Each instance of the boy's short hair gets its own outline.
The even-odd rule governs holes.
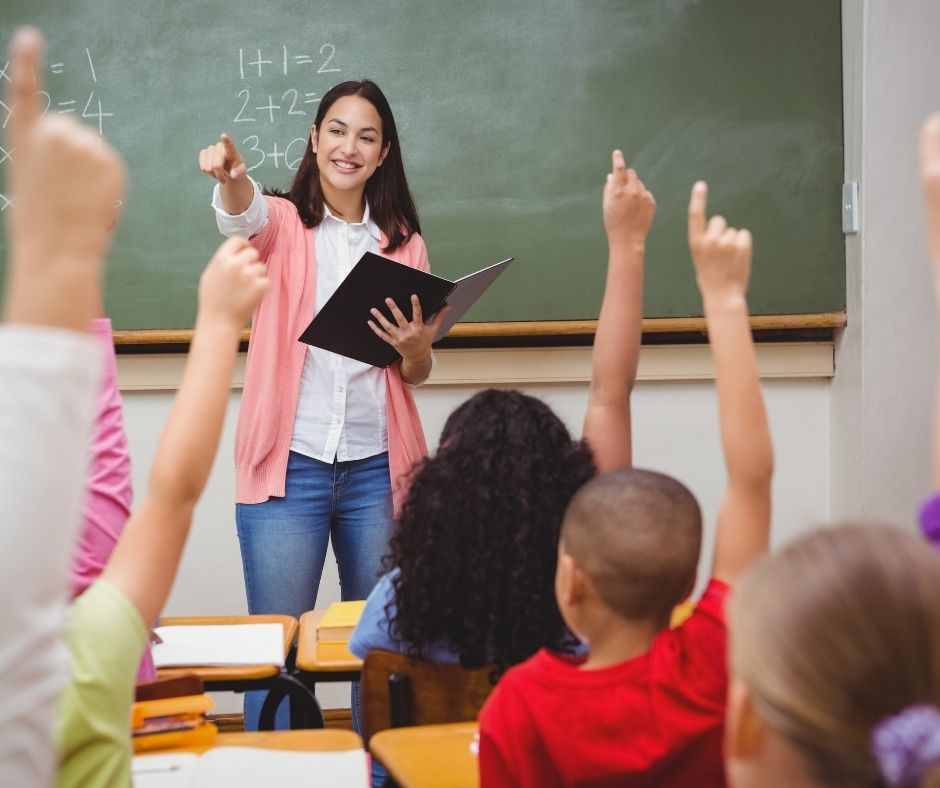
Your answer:
[[[580,488],[568,506],[561,529],[562,550],[573,558],[591,581],[603,602],[615,612],[627,619],[668,620],[672,608],[690,592],[694,580],[701,547],[701,511],[693,495],[684,485],[669,476],[648,470],[624,469],[597,476]]]

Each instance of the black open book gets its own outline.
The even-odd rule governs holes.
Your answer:
[[[377,308],[394,324],[394,320],[384,299],[391,297],[408,320],[412,320],[411,294],[417,294],[426,323],[447,303],[452,307],[442,323],[434,341],[441,339],[511,262],[510,258],[463,277],[453,282],[367,251],[357,263],[299,338],[302,342],[379,367],[386,367],[400,358],[394,348],[376,336],[367,323],[374,319],[370,309]]]

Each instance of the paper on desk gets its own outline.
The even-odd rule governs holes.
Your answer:
[[[364,750],[332,752],[291,751],[252,747],[223,746],[212,749],[199,756],[188,754],[138,756],[134,758],[132,770],[134,788],[182,788],[187,785],[202,788],[253,788],[274,783],[280,788],[341,786],[353,788],[368,788],[368,768]]]
[[[135,756],[132,762],[132,781],[134,788],[172,788],[195,785],[195,777],[196,767],[199,756],[191,753],[171,753],[166,754]]]
[[[268,665],[284,666],[284,634],[283,625],[279,623],[216,625],[186,625],[158,627],[155,631],[162,641],[153,645],[153,660],[156,667]]]

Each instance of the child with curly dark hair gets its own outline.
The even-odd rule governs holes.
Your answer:
[[[452,413],[445,425],[437,454],[417,465],[385,565],[391,570],[377,584],[349,644],[352,652],[363,659],[371,649],[392,650],[439,662],[457,662],[468,668],[494,662],[498,673],[534,654],[541,646],[570,651],[575,644],[560,615],[553,594],[559,528],[565,508],[577,489],[596,473],[631,465],[630,394],[636,374],[641,334],[644,243],[655,212],[655,200],[632,169],[627,170],[622,154],[615,150],[603,197],[603,213],[610,250],[605,292],[595,338],[592,379],[582,441],[574,441],[563,423],[544,402],[516,391],[487,390],[476,395]]]

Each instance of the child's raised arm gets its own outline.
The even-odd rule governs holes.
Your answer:
[[[929,248],[933,266],[937,310],[940,315],[940,111],[930,116],[923,125],[920,137],[920,171],[926,204]],[[933,489],[940,489],[940,375],[939,373],[935,400],[933,462]]]
[[[0,328],[0,493],[5,503],[0,539],[0,731],[0,760],[5,785],[50,785],[54,777],[53,710],[66,676],[63,624],[69,559],[80,512],[88,438],[98,380],[99,350],[87,332],[98,301],[98,289],[114,206],[123,194],[123,163],[94,132],[67,118],[42,118],[42,37],[36,29],[19,29],[11,44],[6,108],[7,191],[13,202],[4,213],[9,247],[4,315],[6,324]]]
[[[170,591],[188,532],[192,513],[204,487],[214,459],[226,409],[240,331],[269,285],[255,249],[243,238],[225,240],[202,275],[199,292],[200,303],[194,336],[181,385],[153,461],[148,492],[140,508],[132,516],[102,575],[129,597],[147,623],[157,618]]]
[[[689,206],[688,225],[689,243],[699,289],[702,296],[710,344],[715,365],[722,441],[728,479],[718,516],[713,575],[731,585],[768,547],[770,522],[773,455],[770,434],[759,379],[756,356],[748,320],[746,293],[750,269],[752,241],[749,231],[730,228],[722,217],[714,216],[706,223],[707,186],[701,181],[693,187]]]
[[[646,240],[655,212],[655,200],[633,169],[627,169],[622,153],[618,150],[612,154],[612,172],[608,174],[603,194],[603,214],[609,249],[609,257],[605,291],[594,340],[592,379],[582,435],[591,449],[599,473],[632,465],[632,446],[630,396],[636,376],[641,337],[642,315],[643,267]]]
[[[124,192],[125,169],[122,159],[94,131],[65,116],[43,116],[41,101],[42,90],[41,35],[33,28],[19,30],[11,46],[11,74],[7,102],[11,110],[7,127],[7,147],[12,153],[8,167],[8,183],[15,202],[6,214],[10,252],[3,320],[11,323],[41,325],[88,332],[100,299],[100,278],[119,204]]]

